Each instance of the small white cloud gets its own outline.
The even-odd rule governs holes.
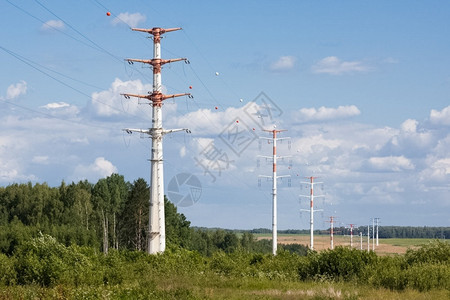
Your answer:
[[[369,67],[364,65],[361,61],[342,61],[338,58],[334,56],[330,56],[322,59],[314,65],[313,64],[312,69],[313,73],[322,73],[334,75],[338,75],[346,73],[365,72],[369,70]]]
[[[399,63],[399,60],[391,57],[388,57],[384,59],[383,62],[389,64],[395,64]]]
[[[94,181],[100,178],[104,178],[114,173],[117,173],[117,169],[111,162],[107,160],[103,157],[97,157],[93,163],[87,166],[85,165],[78,165],[75,169],[74,173],[74,177],[78,180],[85,179]]]
[[[78,144],[89,145],[90,143],[87,137],[82,137],[84,138],[75,137],[77,138],[71,138],[70,141],[71,143]]]
[[[361,113],[359,109],[354,105],[348,106],[340,106],[337,108],[320,107],[319,109],[313,108],[303,108],[296,112],[295,115],[296,120],[301,122],[318,121],[322,121],[347,118],[359,115]]]
[[[41,164],[47,164],[49,160],[49,157],[47,156],[35,156],[32,158],[32,162],[34,163]]]
[[[179,115],[169,114],[166,123],[174,127],[189,128],[192,132],[206,134],[206,135],[213,134],[219,134],[225,130],[234,130],[235,127],[244,124],[250,124],[254,123],[244,110],[249,107],[254,107],[259,110],[262,107],[250,101],[246,106],[237,108],[233,107],[229,107],[225,110],[207,109],[202,108],[188,113],[184,115]],[[267,122],[265,125],[270,126]],[[239,124],[235,121],[241,122]]]
[[[180,157],[183,157],[181,158],[185,157],[186,153],[186,147],[184,146],[182,146],[179,153],[180,153]]]
[[[90,167],[91,167],[93,171],[105,177],[117,172],[117,168],[109,161],[102,157],[98,157],[95,161]]]
[[[446,125],[446,126],[450,125],[450,106],[448,106],[446,107],[440,111],[436,110],[431,110],[430,115],[430,119],[431,123],[439,125]]]
[[[50,20],[46,22],[41,26],[41,30],[44,31],[48,31],[58,29],[64,29],[65,26],[63,21],[59,20]]]
[[[49,103],[43,106],[41,106],[41,108],[50,109],[48,110],[53,109],[55,109],[67,107],[71,106],[67,103],[63,102],[58,102],[54,103]]]
[[[91,106],[95,115],[103,117],[108,117],[122,115],[127,113],[132,114],[137,114],[143,111],[143,107],[138,104],[145,101],[148,103],[148,101],[134,98],[129,100],[120,95],[122,93],[130,93],[147,94],[147,92],[152,90],[152,86],[148,84],[144,85],[140,80],[128,81],[123,81],[117,78],[116,78],[108,90],[93,93],[92,96]]]
[[[338,139],[325,138],[322,133],[317,135],[307,136],[298,139],[293,145],[297,152],[303,155],[307,155],[318,154],[321,156],[320,159],[323,159],[327,152],[331,149],[336,149],[346,142]]]
[[[448,183],[448,178],[450,174],[450,158],[441,158],[443,159],[438,159],[433,162],[429,167],[421,172],[420,180],[423,182],[429,182],[435,184],[437,183],[435,182],[443,182],[447,181]]]
[[[401,128],[403,132],[408,133],[416,133],[417,129],[418,121],[413,119],[408,119],[401,124]]]
[[[64,102],[55,102],[53,103],[49,103],[40,107],[50,111],[50,114],[55,116],[76,117],[79,113],[80,111],[78,107]]]
[[[18,153],[13,150],[17,150],[17,146],[11,147],[6,147],[3,143],[4,139],[0,135],[0,165],[2,166],[0,169],[0,182],[8,183],[22,181],[33,181],[37,179],[36,175],[31,174],[27,175],[24,171],[23,160],[17,159]]]
[[[368,162],[374,169],[382,171],[388,171],[399,172],[405,170],[411,170],[415,168],[411,161],[403,156],[389,156],[387,157],[373,157],[369,158]]]
[[[131,27],[136,27],[139,23],[144,22],[145,22],[146,18],[146,16],[139,13],[135,13],[131,14],[127,12],[125,13],[121,13],[115,18],[111,21],[113,25],[118,25],[116,24],[124,23]]]
[[[26,94],[27,90],[27,83],[24,81],[19,82],[19,83],[11,85],[7,88],[6,98],[9,99],[14,99],[22,95]]]
[[[272,72],[273,71],[279,72],[286,71],[293,69],[297,60],[297,58],[293,56],[281,56],[278,60],[272,63],[269,68]]]

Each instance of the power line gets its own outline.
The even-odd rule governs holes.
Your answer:
[[[37,0],[35,0],[35,2],[48,12],[63,22],[70,28],[84,38],[91,43],[96,47],[102,51],[109,55],[117,60],[121,61],[121,59],[110,52],[82,33],[69,23],[57,15],[40,2]]]
[[[27,11],[21,7],[13,3],[8,0],[5,0],[13,6],[27,15],[50,27],[54,30],[92,49],[105,53],[121,63],[123,62],[122,59],[104,48],[81,32],[69,23],[64,20],[46,7],[41,3],[39,1],[35,0],[41,7],[54,16],[66,24],[70,28],[85,39],[91,43],[86,43],[86,42],[75,37],[63,31],[56,27],[37,17],[31,13]],[[139,73],[143,78],[148,79],[146,75],[137,69],[134,70]]]
[[[123,112],[129,115],[136,116],[131,114],[130,114],[111,105],[101,101],[92,98],[91,96],[67,83],[59,79],[37,67],[35,65],[42,67],[41,65],[30,60],[0,45],[0,49],[22,62],[39,72],[43,74],[61,84],[94,101],[102,104],[111,108],[116,111]],[[57,74],[72,80],[83,83],[83,82],[62,74],[58,72],[45,67],[44,68]]]
[[[88,124],[85,122],[76,121],[62,118],[40,111],[14,103],[10,101],[6,100],[2,100],[1,102],[3,102],[9,105],[13,106],[39,114],[50,118],[55,119],[74,124],[97,128],[106,129],[111,129],[111,127],[109,126],[104,126]]]
[[[76,38],[65,32],[56,27],[51,25],[52,24],[47,24],[48,26],[62,34],[78,42],[82,43],[82,44],[98,51],[102,51],[102,50],[91,45],[81,40]],[[8,0],[4,0],[7,2],[11,5],[13,6],[27,15],[40,22],[44,24],[48,23],[47,22],[37,17],[29,12],[23,8],[15,4]]]

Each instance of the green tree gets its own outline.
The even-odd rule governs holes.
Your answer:
[[[239,239],[235,233],[231,232],[227,232],[224,237],[222,248],[225,252],[230,253],[235,251],[239,248],[240,244]]]
[[[127,199],[124,205],[124,208],[120,216],[120,239],[126,248],[141,251],[145,249],[148,226],[149,204],[149,187],[147,183],[144,179],[140,178],[135,180],[132,186]]]
[[[124,176],[114,173],[106,178],[111,197],[110,199],[109,214],[111,215],[112,223],[111,234],[112,232],[112,243],[114,248],[118,250],[119,243],[117,225],[118,222],[117,217],[121,212],[127,199],[129,190],[129,183],[125,182]]]
[[[184,215],[177,212],[177,207],[164,196],[165,208],[165,216],[166,236],[168,244],[180,246],[185,248],[189,246],[191,239],[190,221],[188,221]]]
[[[108,213],[110,209],[111,196],[106,179],[100,179],[95,185],[93,189],[93,203],[94,209],[100,222],[100,225],[102,233],[102,249],[105,254],[107,254],[109,249],[109,220]]]

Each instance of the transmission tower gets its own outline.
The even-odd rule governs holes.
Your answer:
[[[153,91],[147,95],[131,94],[126,93],[122,94],[127,100],[131,97],[143,98],[149,100],[152,107],[152,127],[148,129],[123,129],[128,133],[137,132],[146,134],[150,136],[152,140],[151,159],[151,177],[149,219],[148,242],[147,250],[149,254],[154,254],[164,252],[166,247],[165,224],[164,199],[163,160],[163,146],[162,142],[164,134],[180,131],[191,132],[186,128],[165,130],[162,126],[162,106],[164,100],[187,95],[187,96],[192,97],[189,93],[166,95],[162,93],[161,72],[161,66],[167,63],[184,60],[187,63],[187,58],[169,59],[170,60],[161,59],[161,48],[160,43],[162,34],[169,32],[180,30],[182,28],[170,28],[166,29],[156,27],[151,29],[132,28],[133,31],[139,31],[148,33],[153,35],[153,59],[148,60],[134,59],[125,59],[131,64],[134,62],[139,62],[151,65],[153,69]]]
[[[272,252],[275,256],[277,252],[277,178],[290,177],[290,175],[285,175],[277,176],[277,172],[276,168],[277,162],[277,158],[281,159],[288,157],[286,156],[283,157],[279,156],[277,157],[276,151],[276,147],[277,141],[286,139],[290,139],[289,137],[281,138],[277,138],[277,133],[283,132],[288,130],[278,130],[272,129],[274,130],[262,130],[264,131],[272,133],[272,138],[260,137],[261,139],[265,139],[273,142],[273,156],[260,156],[268,159],[272,159],[273,165],[273,172],[272,176],[259,175],[259,177],[271,178],[273,183],[272,188],[272,248]]]
[[[335,222],[335,217],[333,216],[329,216],[330,220],[326,222],[329,222],[330,224],[330,248],[333,249],[334,249],[334,225],[333,225]]]
[[[376,246],[380,245],[379,244],[379,237],[378,233],[379,223],[380,218],[375,218],[376,226]]]
[[[314,212],[320,211],[324,211],[322,209],[316,210],[314,210],[314,198],[323,197],[325,196],[321,195],[314,195],[314,184],[323,183],[321,182],[317,182],[315,183],[314,180],[318,177],[309,176],[311,177],[306,177],[311,180],[308,182],[302,182],[300,183],[305,183],[310,185],[310,194],[309,196],[303,195],[299,195],[302,197],[309,197],[310,199],[310,209],[301,209],[301,211],[305,211],[310,212],[310,249],[313,250],[314,248],[314,233],[313,235],[314,227]]]
[[[348,224],[350,227],[350,248],[354,247],[353,246],[353,231],[354,225],[357,225],[355,224]]]
[[[375,218],[372,218],[372,250],[375,251]]]
[[[363,234],[362,231],[361,233],[360,231],[360,250],[363,250],[363,236],[362,238]]]

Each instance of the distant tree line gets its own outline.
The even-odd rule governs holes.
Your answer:
[[[131,183],[126,181],[122,175],[113,174],[111,176],[98,180],[95,184],[85,181],[73,182],[67,185],[64,181],[57,187],[51,187],[44,183],[35,183],[13,184],[0,188],[0,253],[11,255],[17,247],[25,242],[42,234],[50,235],[65,246],[75,245],[91,247],[107,253],[111,249],[121,249],[145,251],[147,244],[149,205],[149,185],[142,177]],[[241,233],[220,229],[192,228],[184,215],[177,212],[177,207],[165,197],[165,214],[167,246],[171,248],[181,247],[190,250],[195,250],[202,254],[209,256],[218,251],[229,253],[240,250],[271,253],[271,242],[267,240],[256,240],[251,232]],[[305,255],[307,251],[306,246],[284,246],[287,250]]]
[[[418,238],[441,239],[450,239],[450,227],[429,227],[425,226],[423,227],[401,226],[379,226],[379,238]],[[308,234],[311,232],[307,229],[298,230],[294,229],[289,229],[287,230],[278,230],[278,233],[283,234]],[[271,230],[266,228],[257,228],[259,229],[245,230],[236,230],[239,232],[249,232],[255,234],[266,234],[271,233]],[[350,228],[340,226],[342,227],[334,227],[333,231],[335,235],[350,235]],[[365,235],[367,235],[367,226],[362,226],[353,228],[353,234],[358,236],[361,231]],[[323,235],[328,235],[330,232],[330,228],[325,230],[314,230],[314,234]],[[372,233],[372,226],[370,226],[371,235]]]

